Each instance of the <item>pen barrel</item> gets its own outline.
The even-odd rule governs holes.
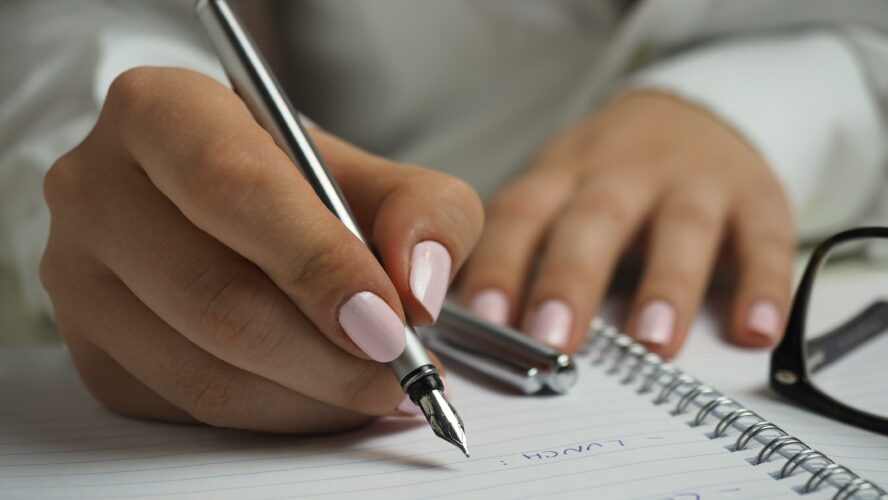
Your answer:
[[[288,99],[250,38],[225,0],[198,0],[195,5],[195,13],[220,59],[233,87],[259,124],[271,135],[275,142],[297,166],[320,200],[361,242],[370,247],[337,184],[327,168],[302,124],[298,113]],[[390,364],[406,392],[413,374],[433,374],[437,377],[438,373],[412,326],[405,325],[406,345],[405,351]]]
[[[530,338],[510,328],[489,322],[450,303],[445,303],[436,326],[422,328],[421,335],[427,346],[437,353],[481,373],[494,378],[527,394],[533,394],[545,389],[564,394],[575,384],[577,377],[576,366],[570,356],[547,345]]]
[[[362,243],[368,243],[337,184],[327,168],[302,124],[298,113],[284,92],[248,34],[225,1],[215,0],[199,0],[195,5],[195,13],[218,57],[234,89],[256,120],[272,137],[274,141],[297,166],[320,200]]]
[[[439,375],[436,367],[429,356],[424,345],[420,341],[418,335],[412,326],[406,324],[406,342],[405,349],[399,357],[389,363],[405,392],[407,391],[410,385],[422,376],[430,374]]]

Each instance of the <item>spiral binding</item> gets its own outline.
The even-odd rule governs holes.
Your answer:
[[[705,419],[718,408],[726,406],[735,408],[718,420],[710,437],[714,439],[724,435],[739,422],[749,419],[750,423],[743,428],[731,449],[734,452],[744,450],[755,437],[765,432],[773,432],[775,437],[766,442],[754,460],[753,465],[762,465],[781,450],[796,446],[799,450],[785,461],[775,479],[780,480],[791,476],[798,468],[811,463],[818,463],[819,468],[812,470],[811,476],[801,489],[802,494],[816,491],[832,478],[845,477],[844,483],[837,479],[833,483],[838,489],[832,500],[847,500],[864,491],[876,492],[880,498],[888,498],[888,493],[873,483],[862,478],[847,468],[836,463],[824,454],[813,449],[798,438],[791,436],[774,423],[768,421],[739,403],[670,364],[603,321],[596,319],[591,326],[592,335],[587,345],[588,350],[598,355],[592,361],[593,365],[606,365],[612,360],[605,372],[614,375],[625,369],[627,374],[619,381],[625,385],[638,384],[637,393],[648,394],[658,386],[663,386],[652,402],[659,405],[668,403],[670,396],[683,387],[688,387],[670,413],[681,416],[699,398],[706,396],[712,398],[699,408],[690,425],[695,427],[703,425]]]

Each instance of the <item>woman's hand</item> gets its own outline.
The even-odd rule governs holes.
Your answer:
[[[200,74],[178,69],[142,68],[127,72],[114,82],[95,128],[84,142],[56,162],[45,179],[45,195],[52,214],[51,234],[41,267],[41,278],[52,299],[58,324],[83,380],[98,399],[121,413],[143,417],[276,432],[321,432],[353,427],[374,416],[413,411],[386,364],[404,350],[404,313],[416,323],[429,323],[437,315],[450,279],[469,253],[481,231],[483,210],[471,187],[446,175],[377,158],[319,131],[313,135],[367,234],[374,241],[382,263],[327,210],[298,171],[230,90]]]
[[[491,204],[485,231],[466,271],[462,297],[471,309],[493,321],[516,324],[538,339],[574,352],[582,342],[620,255],[641,229],[648,232],[646,266],[627,327],[632,336],[662,355],[671,356],[679,350],[702,299],[722,241],[726,238],[740,271],[732,322],[732,341],[744,346],[770,346],[781,336],[791,290],[794,231],[785,194],[761,157],[731,129],[703,110],[675,98],[654,92],[634,92],[612,103],[601,112],[566,131],[545,148],[528,171],[501,192]],[[541,254],[536,274],[531,273],[537,253]]]

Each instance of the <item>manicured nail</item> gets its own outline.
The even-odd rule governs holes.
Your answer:
[[[505,294],[498,290],[494,289],[487,289],[476,294],[471,301],[469,307],[470,310],[490,322],[498,324],[505,324],[508,322],[509,308],[509,304]]]
[[[409,282],[412,293],[435,321],[439,314],[448,289],[452,260],[446,248],[438,242],[432,241],[425,241],[417,244],[413,250]]]
[[[339,312],[339,322],[346,334],[372,359],[379,362],[389,362],[398,357],[404,350],[406,342],[406,335],[404,325],[399,317],[384,300],[371,292],[364,291],[355,294],[342,305]]]
[[[652,344],[663,345],[670,343],[675,325],[675,312],[673,307],[667,302],[660,300],[654,300],[647,304],[642,311],[636,336],[638,340]]]
[[[419,407],[414,403],[412,401],[409,396],[405,396],[396,409],[400,412],[411,415],[421,415],[422,413]]]
[[[550,345],[557,347],[564,347],[567,343],[572,326],[573,320],[573,315],[569,306],[561,300],[551,299],[541,304],[535,313],[530,331],[531,336]]]
[[[778,336],[781,322],[780,319],[780,314],[776,304],[769,300],[759,300],[752,305],[749,310],[747,324],[748,329],[752,332],[766,338],[772,339]]]

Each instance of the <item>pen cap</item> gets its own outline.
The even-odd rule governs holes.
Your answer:
[[[559,393],[566,393],[576,382],[577,374],[573,359],[568,355],[528,337],[510,328],[491,323],[452,304],[446,303],[436,326],[420,329],[423,340],[432,350],[459,363],[518,389],[527,394],[531,394],[547,389]]]

